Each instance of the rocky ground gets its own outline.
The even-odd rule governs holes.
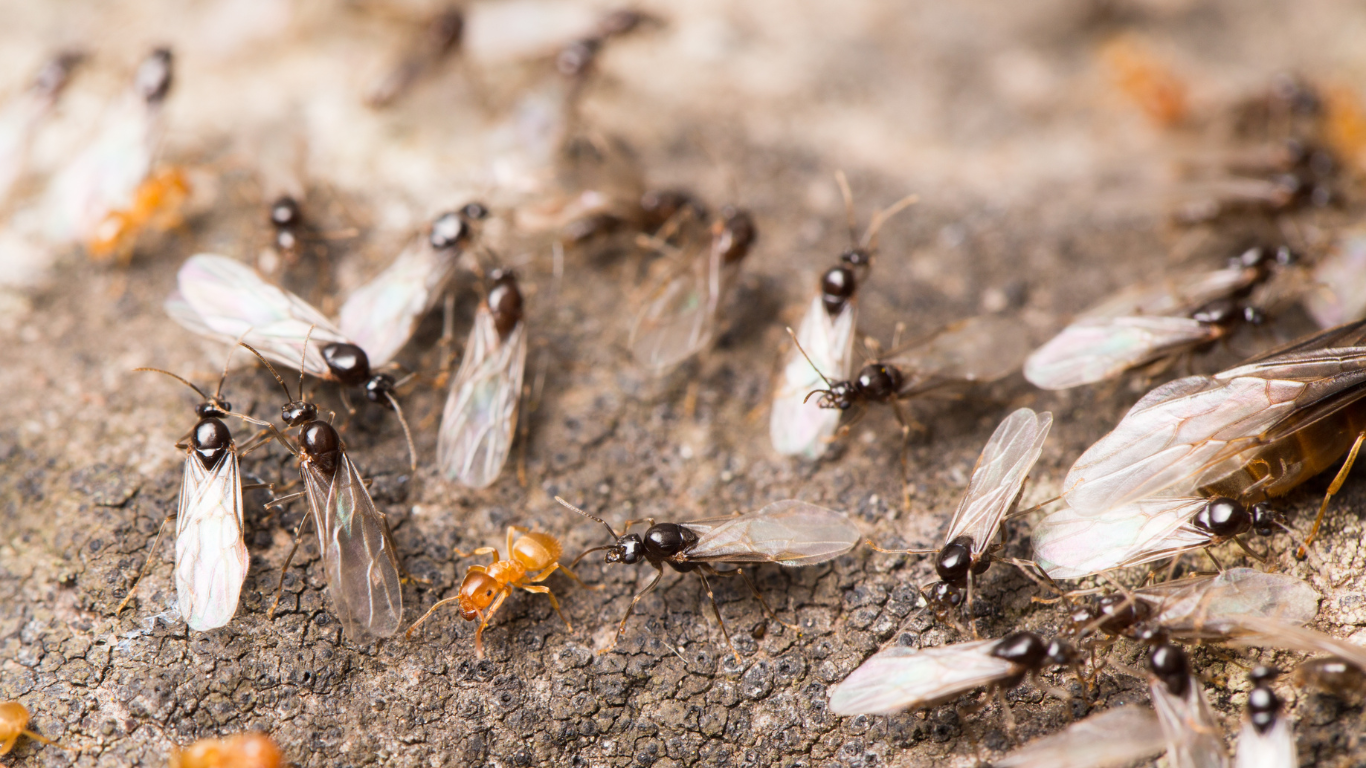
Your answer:
[[[452,134],[470,121],[472,89],[460,66],[449,67],[384,114],[359,107],[364,76],[411,32],[376,5],[225,0],[188,7],[150,2],[6,3],[0,91],[17,90],[47,50],[75,42],[97,54],[55,130],[69,134],[101,102],[98,87],[154,43],[171,42],[183,65],[169,106],[167,155],[210,180],[213,193],[182,230],[147,239],[126,269],[63,254],[46,278],[5,300],[0,417],[0,699],[19,699],[35,714],[34,727],[70,749],[20,742],[10,765],[160,765],[174,744],[251,729],[269,732],[296,765],[971,765],[1098,708],[1147,699],[1146,682],[1107,670],[1090,702],[1066,673],[1046,676],[1075,697],[1062,702],[1028,683],[1007,694],[1019,729],[1011,733],[994,703],[974,714],[962,703],[891,717],[833,717],[826,692],[875,650],[892,643],[934,646],[963,638],[918,609],[916,586],[933,578],[929,559],[858,550],[823,567],[757,570],[758,585],[779,616],[803,627],[799,635],[768,621],[742,584],[720,583],[716,594],[742,660],[730,656],[694,578],[673,574],[642,604],[613,652],[600,656],[643,573],[590,560],[578,570],[599,592],[551,577],[574,631],[537,595],[512,596],[484,636],[487,658],[475,660],[472,625],[447,611],[415,634],[361,647],[345,641],[327,608],[317,544],[305,538],[273,620],[266,612],[302,506],[264,510],[265,493],[251,492],[245,511],[251,567],[234,623],[211,633],[192,632],[177,618],[167,542],[127,611],[114,616],[177,494],[181,456],[172,446],[193,422],[188,390],[133,367],[154,365],[211,383],[226,351],[173,325],[160,308],[183,258],[202,249],[250,259],[267,240],[254,159],[233,140],[291,114],[310,144],[309,184],[329,226],[358,232],[331,242],[324,271],[344,287],[386,262],[405,233],[436,211],[490,191]],[[1176,163],[1218,154],[1209,117],[1287,70],[1339,85],[1360,80],[1365,13],[1340,3],[1141,0],[1029,3],[709,2],[645,5],[665,22],[609,48],[584,106],[585,125],[633,145],[651,185],[688,187],[710,201],[735,200],[754,211],[761,232],[716,349],[660,382],[634,368],[624,338],[640,289],[638,255],[569,253],[559,282],[544,242],[508,246],[526,287],[532,345],[525,432],[501,481],[482,493],[444,486],[431,466],[443,393],[421,378],[403,391],[423,465],[411,474],[401,431],[375,408],[348,418],[335,389],[316,387],[319,401],[341,413],[345,437],[417,583],[404,587],[409,621],[455,590],[468,564],[451,550],[500,545],[507,525],[529,525],[561,536],[569,556],[602,543],[605,532],[555,505],[558,494],[608,519],[688,520],[796,497],[848,512],[876,543],[935,544],[987,437],[1011,407],[1052,410],[1057,422],[1021,504],[1052,496],[1071,462],[1145,391],[1145,381],[1043,394],[1016,376],[958,399],[930,398],[908,408],[918,425],[904,453],[890,410],[871,407],[822,462],[780,459],[767,443],[768,397],[790,325],[848,239],[835,170],[849,174],[860,217],[911,192],[922,201],[883,230],[878,263],[862,294],[862,332],[886,343],[903,322],[907,337],[985,310],[1016,312],[1038,340],[1116,288],[1166,272],[1174,261],[1216,265],[1252,232],[1330,232],[1351,219],[1351,207],[1296,216],[1290,224],[1249,221],[1196,230],[1170,225]],[[1288,534],[1268,540],[1275,567],[1308,579],[1324,596],[1317,627],[1348,637],[1366,627],[1362,540],[1366,486],[1349,479],[1308,562],[1295,562]],[[1124,33],[1188,83],[1194,119],[1180,130],[1157,127],[1117,88],[1098,51]],[[1361,765],[1364,710],[1284,685],[1305,765]],[[1064,614],[1013,568],[993,567],[975,601],[983,635],[1057,630]],[[1292,657],[1206,646],[1193,655],[1231,735],[1241,716],[1250,662]],[[240,367],[225,388],[234,405],[267,417],[280,393],[264,373]],[[1206,370],[1308,327],[1295,313],[1190,366]],[[402,359],[417,370],[436,371],[441,319],[430,318]],[[247,473],[283,485],[296,475],[286,454],[272,447],[244,462]],[[1319,478],[1283,501],[1292,526],[1303,531],[1330,478]],[[456,304],[456,338],[466,333],[478,295],[465,273]],[[38,145],[34,186],[63,146],[55,139]],[[1027,557],[1028,518],[1010,524],[1011,553]],[[1138,667],[1140,649],[1121,643],[1110,657]]]

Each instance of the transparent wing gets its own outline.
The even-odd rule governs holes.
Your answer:
[[[1366,670],[1366,647],[1309,628],[1270,618],[1255,618],[1245,621],[1249,632],[1233,640],[1237,645],[1263,646],[1314,654],[1324,654],[1339,658],[1361,669]]]
[[[858,528],[843,514],[800,501],[788,500],[772,503],[755,512],[734,517],[707,520],[683,524],[700,534],[698,542],[686,553],[688,561],[704,561],[737,563],[754,562],[773,562],[788,566],[806,566],[825,562],[852,550],[861,538]]]
[[[1228,768],[1229,762],[1223,744],[1222,727],[1210,707],[1200,682],[1192,676],[1189,680],[1189,688],[1184,697],[1174,696],[1162,681],[1152,680],[1150,686],[1152,702],[1167,743],[1167,759],[1171,768]]]
[[[250,329],[244,340],[268,358],[294,369],[303,361],[305,372],[321,378],[330,378],[330,373],[321,352],[322,347],[331,343],[349,343],[348,339],[319,311],[292,293],[266,282],[253,269],[232,259],[210,254],[198,254],[187,260],[178,273],[178,290],[166,299],[165,310],[177,323],[198,334],[231,344]],[[307,358],[303,355],[305,338],[309,340]]]
[[[1143,705],[1128,705],[1101,712],[1074,723],[1058,733],[1038,739],[992,763],[997,768],[1103,768],[1125,765],[1161,753],[1165,747],[1163,732],[1153,711]]]
[[[869,658],[844,680],[831,690],[830,710],[837,715],[888,714],[921,708],[954,698],[973,689],[1005,678],[1014,671],[1014,664],[989,654],[999,640],[983,640],[923,649],[895,646]]]
[[[242,496],[238,461],[235,452],[228,451],[213,469],[206,469],[194,454],[186,458],[177,510],[175,576],[180,613],[192,630],[204,631],[227,625],[237,610],[241,588],[249,566],[249,558],[243,538]]]
[[[1215,576],[1198,577],[1160,584],[1138,590],[1137,595],[1156,604],[1159,610],[1153,620],[1171,635],[1187,639],[1222,640],[1248,631],[1247,619],[1268,618],[1299,625],[1312,620],[1317,613],[1320,596],[1307,582],[1287,574],[1262,572],[1248,568],[1233,568]]]
[[[815,399],[806,400],[810,392],[825,387],[821,374],[832,381],[847,380],[850,376],[858,305],[853,301],[847,302],[838,316],[832,319],[818,295],[810,305],[796,333],[797,341],[806,356],[795,347],[791,350],[774,394],[770,425],[771,442],[778,453],[784,455],[799,455],[813,460],[824,453],[838,426],[841,414],[837,409],[821,409]]]
[[[1159,495],[1174,495],[1193,491],[1207,474],[1225,471],[1217,466],[1337,412],[1366,394],[1366,347],[1352,347],[1302,351],[1246,364],[1214,376],[1193,376],[1173,381],[1150,392],[1129,411],[1116,428],[1086,451],[1075,463],[1064,481],[1064,499],[1082,513],[1098,512],[1137,499]]]
[[[1218,327],[1182,317],[1124,316],[1098,320],[1085,320],[1074,323],[1029,356],[1024,365],[1024,377],[1039,388],[1057,390],[1103,381],[1129,369],[1213,339],[1221,333]]]
[[[1164,558],[1208,544],[1211,537],[1190,525],[1190,520],[1206,502],[1203,498],[1185,497],[1181,498],[1141,500],[1112,508],[1101,514],[1082,514],[1067,506],[1046,516],[1033,528],[1034,559],[1052,578],[1073,579],[1115,568],[1131,566]]]
[[[402,252],[389,267],[351,294],[341,308],[338,318],[340,332],[366,351],[371,366],[380,367],[393,360],[412,335],[422,317],[434,308],[454,273],[460,256],[460,250],[456,248],[439,249],[432,247],[427,237],[419,237]]]
[[[1270,729],[1265,733],[1261,733],[1249,722],[1244,722],[1238,740],[1235,764],[1235,768],[1299,768],[1297,749],[1293,731],[1287,717],[1278,716]]]
[[[652,373],[662,375],[709,345],[715,332],[719,309],[739,273],[739,263],[723,265],[720,254],[712,248],[694,255],[686,268],[665,280],[655,288],[635,319],[630,338],[629,345],[637,362]]]
[[[31,87],[8,101],[0,110],[0,203],[6,199],[14,183],[19,177],[25,166],[30,141],[36,128],[51,111],[57,93],[51,90]]]
[[[57,242],[87,241],[111,212],[130,208],[135,192],[151,170],[155,150],[161,134],[160,109],[129,93],[103,117],[97,134],[73,160],[61,170],[48,188],[44,204],[49,236]]]
[[[996,315],[986,315],[968,319],[952,325],[925,341],[891,354],[883,361],[899,368],[906,375],[901,394],[913,394],[953,383],[970,382],[989,382],[1005,377],[1019,368],[1031,345],[1024,324],[1017,319]]]
[[[1244,267],[1228,268],[1169,278],[1157,283],[1132,286],[1119,291],[1103,302],[1078,316],[1077,320],[1100,320],[1131,316],[1171,316],[1187,315],[1214,300],[1226,298],[1251,285],[1258,279],[1258,270]]]
[[[1313,271],[1313,286],[1303,295],[1303,303],[1312,318],[1323,328],[1330,328],[1342,323],[1356,321],[1366,317],[1366,232],[1359,229],[1340,235],[1334,249],[1315,264]]]
[[[396,558],[385,532],[385,525],[354,465],[343,452],[336,470],[331,477],[311,463],[304,465],[302,475],[318,535],[333,608],[347,637],[355,642],[392,636],[397,630],[402,619],[402,596]]]
[[[974,554],[982,552],[993,542],[1003,517],[1015,503],[1028,474],[1040,455],[1052,422],[1052,413],[1039,414],[1028,408],[1021,408],[1012,413],[998,426],[981,454],[973,471],[968,489],[949,526],[945,541],[950,542],[964,535],[972,537]]]
[[[515,431],[527,349],[525,324],[519,322],[505,340],[499,336],[494,318],[486,307],[481,307],[476,317],[461,365],[451,385],[438,435],[438,465],[447,478],[473,488],[485,488],[496,480],[509,455]]]

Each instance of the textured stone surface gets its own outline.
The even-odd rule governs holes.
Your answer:
[[[545,379],[513,463],[497,485],[479,494],[442,486],[430,465],[443,393],[420,380],[404,392],[425,466],[412,478],[398,427],[373,408],[349,420],[335,390],[318,388],[390,520],[407,569],[431,583],[405,586],[409,620],[455,590],[467,565],[450,551],[502,543],[507,524],[532,525],[563,537],[569,556],[602,542],[602,531],[554,505],[556,493],[618,524],[628,518],[691,519],[798,497],[850,512],[876,542],[924,547],[937,541],[983,443],[1009,407],[1051,409],[1058,419],[1024,503],[1050,497],[1078,451],[1103,434],[1144,389],[1138,382],[1058,394],[1038,393],[1017,377],[961,400],[931,399],[909,408],[921,426],[906,451],[906,507],[896,426],[886,408],[870,409],[826,461],[808,465],[777,459],[767,446],[767,399],[784,334],[847,239],[833,171],[849,172],[861,217],[911,191],[923,202],[883,230],[881,255],[862,297],[864,332],[886,342],[900,321],[911,336],[990,306],[1009,305],[1039,337],[1115,288],[1160,273],[1184,234],[1166,226],[1161,168],[1200,137],[1157,132],[1111,86],[1094,53],[1110,33],[1135,30],[1190,79],[1197,105],[1216,105],[1288,68],[1343,79],[1362,73],[1361,10],[1327,2],[865,3],[717,2],[666,8],[671,24],[610,51],[585,111],[595,129],[625,135],[637,148],[653,183],[693,187],[713,201],[733,195],[756,212],[761,233],[718,348],[662,383],[633,369],[623,341],[637,287],[633,262],[571,255],[556,288],[544,244],[511,253],[528,287],[533,371]],[[824,567],[757,570],[758,585],[780,617],[803,627],[801,636],[767,621],[742,584],[721,580],[716,595],[743,660],[729,655],[695,580],[674,573],[639,607],[614,653],[598,656],[642,575],[622,566],[581,565],[596,593],[552,577],[574,632],[537,595],[513,595],[484,636],[487,659],[473,658],[473,626],[446,611],[415,635],[360,648],[344,641],[327,608],[316,542],[305,538],[274,620],[265,616],[301,507],[266,511],[259,491],[246,504],[250,569],[236,621],[217,632],[191,633],[175,616],[168,542],[128,610],[113,617],[176,495],[180,457],[172,446],[193,422],[187,390],[132,367],[151,364],[211,383],[224,351],[173,326],[159,307],[184,256],[207,247],[242,256],[264,240],[262,209],[233,186],[232,162],[213,212],[141,252],[127,271],[64,260],[17,328],[0,340],[0,698],[25,702],[38,729],[74,751],[20,742],[11,765],[161,765],[171,745],[252,728],[270,732],[297,765],[865,766],[970,764],[1085,714],[1085,702],[1055,700],[1030,683],[1008,694],[1019,730],[1009,734],[993,702],[978,714],[947,705],[913,716],[838,718],[827,712],[827,689],[888,643],[934,645],[963,639],[916,609],[914,587],[933,578],[929,560],[859,550]],[[1276,567],[1307,578],[1325,595],[1320,627],[1348,636],[1366,624],[1360,539],[1366,492],[1349,480],[1309,563],[1295,563],[1286,534],[1268,542]],[[99,49],[106,61],[130,61],[143,44],[203,28],[152,3],[83,11],[79,24],[13,0],[17,23],[2,32],[0,51],[29,55],[127,12],[129,33]],[[1362,708],[1303,692],[1289,697],[1306,763],[1349,766],[1365,752]],[[1019,572],[995,566],[977,594],[983,634],[1056,629],[1061,616]],[[1245,667],[1259,654],[1208,647],[1194,657],[1232,734],[1246,696]],[[213,93],[173,98],[173,153],[191,162],[233,123],[194,118]],[[280,393],[263,373],[243,369],[227,381],[230,400],[262,417],[273,413]],[[361,44],[340,11],[351,37],[290,33],[260,48],[259,57],[308,57],[311,45]],[[1146,684],[1109,668],[1099,676],[1096,706],[1146,700]],[[383,264],[397,239],[364,236],[333,248],[338,264]],[[283,485],[296,473],[275,447],[249,457],[245,472]],[[436,370],[439,321],[429,322],[403,359],[418,370]],[[1320,477],[1284,502],[1301,531],[1328,480]],[[343,182],[334,194],[360,210],[383,210],[386,193]],[[180,88],[226,64],[188,48]],[[1218,264],[1232,238],[1203,240],[1190,258]],[[1010,525],[1010,553],[1026,557],[1027,520]],[[1121,642],[1109,658],[1139,668],[1140,649]],[[462,291],[456,335],[465,333],[476,293]],[[1068,675],[1049,673],[1048,683],[1081,693]],[[409,105],[400,119],[441,120]]]

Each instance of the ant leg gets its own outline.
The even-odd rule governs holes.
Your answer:
[[[263,505],[266,508],[273,506],[283,507],[291,501],[304,496],[306,492],[298,492],[274,498],[270,501]]]
[[[474,556],[478,556],[492,553],[494,557],[494,562],[500,561],[499,553],[496,547],[489,546],[481,547],[469,552],[464,552],[457,548],[453,548],[453,553],[458,557],[462,558]]]
[[[911,488],[908,455],[908,449],[911,430],[911,426],[907,420],[897,399],[893,397],[888,401],[892,408],[895,417],[901,428],[901,435],[900,462],[902,470],[903,492],[903,509],[910,511]]]
[[[524,590],[532,593],[545,594],[549,599],[553,607],[565,623],[571,633],[573,632],[573,628],[572,624],[562,610],[560,604],[550,588],[542,585],[518,585]]]
[[[783,626],[791,630],[800,636],[801,631],[799,626],[785,622],[776,616],[775,612],[769,606],[753,581],[741,568],[737,568],[735,572],[739,574],[750,588],[753,594],[769,617]]]
[[[636,519],[628,520],[622,528],[622,533],[625,534],[630,527],[639,523],[645,523],[652,527],[655,525],[655,518],[642,518],[640,519]]]
[[[1330,485],[1321,504],[1319,511],[1308,535],[1295,553],[1297,559],[1302,560],[1307,557],[1307,548],[1315,539],[1319,531],[1329,503],[1332,497],[1339,491],[1351,469],[1362,445],[1366,438],[1366,432],[1362,432],[1357,437],[1342,467]]]
[[[503,590],[486,612],[481,612],[481,622],[476,632],[475,638],[476,654],[477,659],[482,659],[484,655],[482,647],[482,635],[494,615],[499,609],[505,600],[510,591],[505,585]]]
[[[714,593],[706,577],[704,569],[699,568],[696,572],[701,580],[706,591],[707,596],[712,606],[725,640],[727,644],[730,648],[738,664],[744,664],[729,635],[728,630],[720,613],[719,606],[716,602],[714,597]],[[713,569],[712,573],[717,573]]]
[[[458,596],[440,600],[435,604],[420,618],[410,626],[405,635],[406,639],[411,639],[413,632],[431,616],[436,610],[442,606],[460,600]]]
[[[509,553],[509,559],[515,559],[513,556],[515,537],[517,533],[524,533],[530,530],[525,527],[510,525],[507,531],[507,539],[506,546]]]
[[[147,559],[127,594],[117,607],[114,615],[117,617],[130,601],[137,586],[148,571],[154,558],[156,553],[167,522],[174,518],[175,514],[165,517],[159,527]]]
[[[965,606],[965,611],[968,624],[972,632],[974,640],[981,640],[976,623],[974,611],[974,595],[975,575],[970,568],[967,575],[967,584]],[[1013,721],[1011,728],[1013,733]]]
[[[1248,556],[1265,565],[1268,562],[1267,555],[1255,553],[1240,536],[1234,536],[1233,540]]]
[[[283,584],[287,570],[290,565],[299,545],[302,535],[305,526],[312,516],[306,513],[301,520],[296,530],[293,544],[281,569],[281,573],[276,595],[268,612],[268,619],[272,619],[282,596],[283,588]]]
[[[653,580],[640,592],[634,596],[625,614],[622,619],[611,643],[608,647],[598,652],[600,655],[611,651],[619,641],[619,639],[624,630],[627,621],[632,614],[638,602],[646,595],[655,589],[662,578],[664,572],[662,566],[655,566],[657,573]]]
[[[567,566],[558,563],[558,570],[576,582],[583,588],[596,591],[605,588],[605,584],[600,583],[592,585],[586,583],[575,573]]]
[[[1003,688],[998,685],[992,687],[997,701],[1001,708],[1003,718],[1006,723],[1007,729],[1012,735],[1016,733],[1017,729],[1017,725],[1011,709],[1005,698]]]
[[[1204,553],[1211,561],[1215,566],[1219,573],[1223,573],[1225,570],[1221,563],[1213,555],[1210,547],[1206,547],[1203,551]]]

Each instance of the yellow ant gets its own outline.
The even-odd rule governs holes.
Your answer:
[[[588,589],[600,589],[603,585],[589,586],[568,568],[558,562],[563,550],[557,539],[549,534],[518,526],[509,526],[507,533],[508,559],[501,559],[497,547],[488,546],[479,548],[469,553],[453,550],[458,557],[492,554],[495,561],[486,566],[471,566],[462,582],[457,596],[440,600],[407,630],[408,637],[439,608],[447,603],[458,602],[461,617],[468,621],[481,620],[475,635],[476,658],[483,658],[482,635],[491,619],[514,588],[545,595],[572,633],[573,627],[550,588],[539,584],[558,570]]]

